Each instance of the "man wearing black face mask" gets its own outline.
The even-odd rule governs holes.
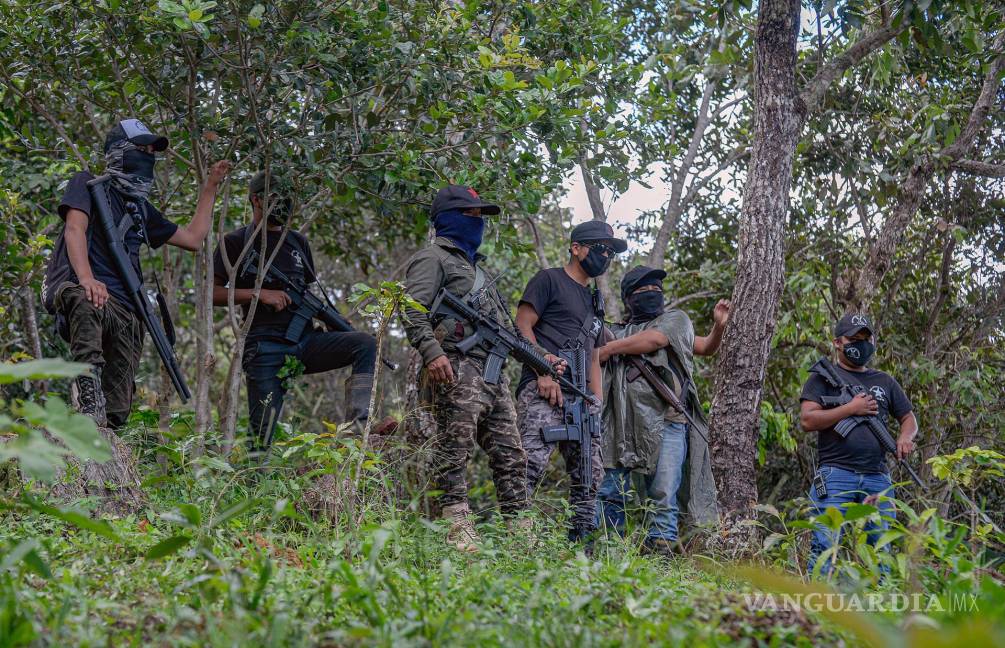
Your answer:
[[[58,210],[66,226],[57,243],[47,274],[43,302],[57,317],[61,332],[68,340],[72,359],[92,365],[92,371],[78,377],[73,384],[72,394],[75,406],[81,412],[92,416],[98,424],[119,427],[125,423],[130,411],[134,388],[134,376],[140,360],[144,331],[122,279],[118,273],[104,234],[96,223],[97,213],[87,183],[95,177],[83,170],[70,178]],[[108,132],[104,146],[106,173],[112,177],[109,195],[112,216],[118,224],[128,217],[127,204],[135,204],[139,216],[124,235],[125,248],[138,276],[142,277],[139,250],[143,242],[155,249],[166,243],[191,251],[199,250],[212,224],[212,211],[218,187],[229,171],[230,163],[222,160],[212,166],[198,199],[194,216],[189,224],[181,227],[167,220],[147,199],[154,182],[155,152],[164,151],[168,145],[167,137],[155,135],[138,119],[124,119]]]
[[[249,407],[250,451],[263,454],[271,446],[274,429],[281,415],[287,388],[279,374],[289,356],[303,362],[305,374],[314,374],[351,366],[352,370],[345,383],[346,418],[361,427],[369,416],[369,405],[376,355],[376,341],[372,335],[361,331],[319,331],[308,327],[297,342],[286,339],[286,332],[294,315],[290,308],[291,299],[281,284],[266,279],[262,285],[246,341],[242,363],[246,376]],[[242,253],[246,247],[256,249],[277,270],[299,285],[308,286],[317,281],[313,258],[306,236],[293,229],[283,229],[292,215],[291,189],[286,180],[277,174],[259,171],[249,183],[249,199],[252,205],[253,222],[226,234],[214,254],[214,306],[228,306],[230,274],[223,256],[225,251],[231,267],[244,263]],[[248,317],[257,277],[250,273],[237,273],[233,293],[234,304],[241,307],[244,316]],[[256,230],[264,217],[265,244],[263,252],[262,230]]]
[[[717,522],[716,492],[711,470],[706,421],[693,377],[694,355],[709,356],[716,354],[729,316],[730,302],[720,299],[713,311],[713,327],[708,336],[696,336],[689,316],[679,309],[665,310],[662,284],[666,271],[639,265],[625,274],[620,291],[629,319],[611,327],[614,338],[600,349],[600,360],[605,363],[605,398],[603,452],[606,472],[598,494],[600,509],[598,513],[606,525],[623,534],[631,473],[638,472],[644,476],[648,514],[645,552],[667,556],[674,552],[678,538],[678,491],[684,481],[682,502],[695,525]],[[672,406],[640,372],[634,362],[641,361],[686,410],[687,416]]]
[[[875,352],[872,325],[867,315],[852,312],[842,317],[835,326],[833,344],[836,353],[838,378],[845,383],[864,386],[866,393],[858,394],[850,403],[829,409],[822,407],[822,397],[837,396],[840,391],[812,372],[801,393],[801,423],[804,430],[818,433],[818,471],[809,494],[818,515],[830,506],[841,507],[853,503],[875,504],[883,517],[883,522],[870,525],[870,542],[874,543],[888,525],[886,519],[894,515],[893,503],[878,497],[881,493],[893,497],[892,483],[887,469],[884,450],[866,424],[860,423],[843,438],[834,428],[839,422],[850,416],[878,416],[883,423],[891,415],[899,422],[898,457],[906,457],[913,449],[918,427],[912,404],[897,381],[885,372],[866,367]],[[813,534],[809,567],[813,570],[818,557],[838,541],[837,533],[821,526]],[[830,573],[831,560],[820,566],[822,573]]]
[[[578,225],[572,232],[569,261],[565,266],[539,271],[526,286],[518,308],[516,325],[524,337],[555,355],[562,349],[583,348],[588,361],[587,384],[599,402],[603,400],[599,348],[602,344],[602,311],[597,293],[588,288],[590,280],[606,272],[614,255],[625,251],[628,243],[614,237],[613,229],[606,223],[595,220]],[[588,540],[596,527],[596,491],[603,472],[600,457],[600,439],[593,439],[593,475],[588,488],[582,471],[579,444],[571,441],[545,442],[541,429],[561,424],[563,420],[563,393],[558,383],[548,376],[538,376],[525,365],[517,390],[517,406],[522,442],[527,454],[527,481],[531,491],[538,485],[556,447],[562,453],[570,480],[570,502],[574,511],[569,538],[575,542]]]

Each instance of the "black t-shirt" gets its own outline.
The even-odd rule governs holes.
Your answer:
[[[585,340],[586,359],[590,359],[593,349],[602,345],[602,327],[596,324],[601,321],[594,316],[594,311],[592,291],[569,276],[563,267],[540,270],[528,283],[520,301],[533,307],[540,318],[533,329],[538,344],[556,355],[568,342],[574,342],[580,335],[585,322],[590,331]],[[525,364],[517,389],[518,394],[527,383],[536,379],[536,374]],[[592,321],[587,323],[587,316],[592,316]]]
[[[886,472],[885,452],[865,423],[860,423],[844,439],[832,428],[818,432],[818,446],[819,464],[834,466],[861,473],[871,473]],[[889,415],[898,420],[914,409],[911,402],[897,381],[885,372],[868,368],[861,372],[849,371],[835,364],[839,379],[851,385],[863,385],[878,403],[878,419],[889,426]],[[802,391],[800,399],[820,403],[822,396],[839,396],[839,389],[830,386],[819,374],[811,373]],[[897,438],[897,429],[893,428],[891,435]]]
[[[92,198],[86,183],[94,178],[93,174],[83,171],[75,174],[68,183],[58,209],[59,216],[65,221],[69,209],[76,209],[88,215],[88,258],[94,278],[106,285],[108,292],[130,310],[134,310],[133,304],[116,269],[115,263],[111,255],[103,229],[98,219],[98,214],[92,203]],[[147,240],[151,248],[156,249],[168,241],[179,228],[176,224],[168,220],[144,198],[139,212],[146,215],[144,224]],[[142,278],[139,250],[144,240],[140,227],[132,227],[125,235],[124,240],[127,251],[138,276]],[[126,202],[131,200],[109,185],[108,194],[113,218],[118,225],[123,217],[129,217],[126,208]],[[70,280],[77,283],[78,279],[70,266]]]
[[[306,285],[314,282],[315,272],[313,260],[306,238],[298,232],[292,230],[287,233],[282,245],[271,265],[294,281]],[[258,339],[267,338],[282,339],[293,313],[292,306],[278,312],[261,302],[257,306],[248,338]],[[249,228],[254,235],[254,224],[225,234],[224,243],[230,264],[236,264],[245,245]],[[214,254],[214,276],[226,285],[228,277],[219,245]],[[281,231],[271,231],[267,231],[266,261],[270,257],[282,235]],[[255,274],[237,275],[235,288],[247,289],[255,287]],[[276,282],[264,281],[263,288],[278,290],[284,287]],[[254,238],[253,247],[261,249],[261,231]],[[250,304],[244,304],[241,309],[246,317],[250,308]],[[247,260],[246,254],[241,260],[242,264]]]

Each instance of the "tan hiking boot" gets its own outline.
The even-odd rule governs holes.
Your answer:
[[[450,528],[446,537],[447,544],[460,551],[471,553],[478,551],[480,539],[470,518],[470,510],[467,502],[443,507],[442,518],[450,521]]]

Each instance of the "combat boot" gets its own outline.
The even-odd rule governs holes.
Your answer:
[[[577,525],[569,530],[568,537],[570,542],[576,544],[582,543],[583,552],[588,558],[592,558],[594,553],[595,533],[596,529],[590,526],[582,525]]]
[[[72,383],[70,393],[72,406],[80,413],[91,417],[98,427],[107,427],[106,405],[101,383],[101,369],[94,366],[91,370],[76,377]]]
[[[447,544],[460,551],[470,553],[477,552],[479,548],[478,544],[480,540],[470,518],[470,510],[467,503],[461,503],[443,507],[442,518],[450,521],[450,528],[446,537]]]
[[[373,374],[352,374],[345,381],[346,418],[349,423],[353,423],[356,432],[361,433],[366,423],[369,413],[370,396],[374,378]]]
[[[674,558],[683,554],[679,542],[658,538],[651,538],[647,537],[643,543],[641,550],[641,554],[669,558]]]

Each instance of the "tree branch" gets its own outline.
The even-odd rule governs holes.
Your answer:
[[[814,77],[808,83],[801,96],[807,114],[814,111],[819,104],[830,85],[846,71],[863,60],[866,56],[879,49],[902,32],[908,27],[908,21],[902,20],[898,26],[892,26],[885,19],[883,26],[867,34],[849,47],[846,51],[832,59],[820,69]]]
[[[954,170],[960,171],[968,174],[993,178],[1001,178],[1005,177],[1005,164],[996,164],[974,160],[962,159],[954,162],[952,166]]]

